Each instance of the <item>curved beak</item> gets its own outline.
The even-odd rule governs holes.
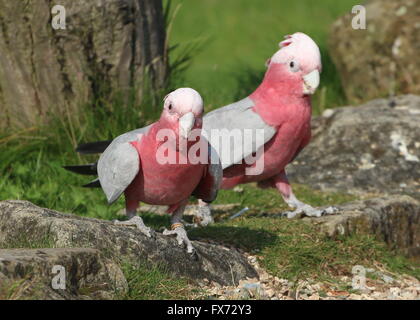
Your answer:
[[[185,139],[188,139],[188,137],[194,125],[195,121],[195,117],[193,113],[191,112],[189,112],[181,117],[179,120],[180,135]]]
[[[311,72],[303,77],[304,84],[303,85],[303,93],[306,94],[314,94],[316,90],[319,85],[320,81],[320,74],[318,70],[316,69]]]

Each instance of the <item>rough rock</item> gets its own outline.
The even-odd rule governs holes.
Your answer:
[[[98,250],[85,248],[75,248],[55,249],[47,248],[45,249],[0,249],[0,280],[3,276],[3,281],[0,281],[0,298],[3,299],[1,291],[7,291],[7,298],[12,299],[76,299],[112,299],[116,293],[127,291],[127,282],[119,266],[108,259],[104,259]],[[53,279],[60,273],[53,269],[55,265],[63,269],[62,273],[65,277],[61,283]],[[53,288],[53,282],[65,286],[60,288]]]
[[[312,123],[313,131],[313,137],[310,143],[287,169],[291,181],[307,184],[317,189],[348,192],[363,196],[367,193],[386,194],[408,194],[420,200],[420,96],[404,95],[391,100],[385,99],[377,99],[360,106],[352,106],[326,110],[323,115],[315,118]]]
[[[99,249],[104,256],[111,258],[115,261],[128,262],[135,265],[146,262],[165,266],[169,272],[199,281],[205,278],[221,284],[229,284],[233,282],[237,282],[246,277],[252,277],[257,274],[245,257],[236,250],[213,244],[191,241],[197,252],[197,257],[191,257],[184,248],[179,246],[175,238],[156,233],[156,239],[148,238],[135,228],[114,225],[112,222],[66,214],[51,210],[38,207],[29,202],[23,201],[2,201],[0,205],[0,246],[9,248],[24,247],[35,244],[61,248],[82,247]]]
[[[332,26],[329,36],[329,51],[336,65],[340,75],[345,93],[350,101],[358,102],[380,97],[411,93],[420,94],[420,46],[418,40],[420,36],[420,0],[370,0],[364,5],[366,9],[366,30],[352,29],[352,19],[356,16],[350,12],[336,21]]]
[[[162,88],[168,71],[165,41],[165,24],[161,1],[131,0],[117,0],[113,1],[101,0],[92,1],[74,0],[62,0],[58,3],[49,0],[27,1],[16,1],[0,0],[0,115],[0,129],[9,126],[23,128],[37,124],[39,120],[47,120],[49,114],[74,114],[94,97],[104,99],[120,93],[127,97],[130,89],[137,100],[141,99],[144,87],[149,84],[156,88]],[[66,29],[53,30],[51,23],[52,19],[51,9],[56,4],[61,4],[66,10]]]
[[[348,235],[353,233],[364,234],[373,234],[379,239],[384,241],[391,249],[395,249],[410,256],[420,256],[420,202],[408,196],[401,196],[395,195],[352,202],[337,206],[339,214],[326,216],[318,218],[304,218],[303,221],[309,221],[319,227],[321,231],[333,238],[339,235]]]

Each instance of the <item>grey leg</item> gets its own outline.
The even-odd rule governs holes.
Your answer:
[[[169,235],[167,236],[175,235],[179,245],[181,246],[184,245],[187,247],[187,252],[193,255],[195,251],[193,246],[187,235],[186,231],[182,223],[182,216],[186,205],[183,205],[173,212],[171,219],[171,230],[164,229],[163,234],[164,235]]]
[[[303,214],[310,217],[320,217],[325,214],[333,214],[337,212],[337,208],[333,207],[329,207],[325,209],[316,209],[309,205],[304,203],[297,199],[293,192],[289,182],[286,175],[285,171],[274,177],[274,182],[276,187],[282,196],[284,200],[291,208],[295,208],[295,211],[289,211],[282,213],[289,218],[293,218],[299,214]]]

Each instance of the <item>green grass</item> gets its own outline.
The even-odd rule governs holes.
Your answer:
[[[102,103],[100,108],[95,108],[91,105],[87,105],[84,113],[70,118],[61,118],[57,114],[56,119],[47,126],[39,126],[27,132],[23,131],[11,134],[7,133],[0,134],[0,171],[2,179],[0,181],[0,200],[11,199],[28,200],[38,205],[66,212],[71,212],[81,215],[109,219],[115,218],[116,206],[108,207],[103,194],[100,189],[92,190],[87,190],[80,187],[84,183],[89,182],[91,177],[79,176],[66,171],[61,167],[65,165],[83,163],[96,160],[94,156],[81,158],[73,149],[81,142],[109,139],[137,127],[141,127],[154,120],[158,115],[157,106],[150,103],[152,99],[145,99],[142,104],[136,104],[132,101],[124,101],[117,95],[114,100]],[[119,200],[118,205],[122,206],[123,200]]]
[[[127,280],[129,289],[127,293],[117,293],[116,299],[129,300],[145,300],[168,299],[174,300],[177,299],[193,299],[196,295],[200,293],[200,290],[192,288],[191,283],[184,278],[172,276],[162,267],[153,265],[142,265],[138,267],[134,267],[129,264],[124,264],[122,269]]]
[[[31,299],[27,295],[28,290],[33,289],[33,285],[26,279],[21,279],[14,281],[6,281],[0,283],[0,300],[22,300]],[[38,292],[36,290],[30,294],[35,300],[38,295]]]
[[[32,249],[49,248],[55,248],[55,242],[51,237],[49,234],[44,235],[43,237],[39,239],[35,239],[31,238],[31,235],[25,234],[23,233],[18,236],[12,240],[4,241],[1,248],[4,249],[11,248],[9,249],[20,248]]]
[[[228,216],[233,213],[216,216],[216,224],[205,228],[191,229],[189,233],[190,238],[195,240],[210,239],[226,245],[232,245],[248,252],[252,252],[260,257],[262,266],[266,268],[271,274],[284,278],[295,280],[304,278],[309,276],[321,279],[329,279],[333,276],[351,275],[351,270],[354,265],[362,265],[366,267],[372,267],[377,263],[384,265],[388,270],[400,273],[405,273],[420,278],[420,267],[418,263],[410,261],[397,252],[391,252],[384,243],[369,235],[355,235],[335,239],[331,239],[320,233],[315,226],[298,219],[287,219],[275,218],[271,215],[288,209],[275,189],[259,189],[252,184],[240,186],[243,190],[239,193],[232,190],[222,191],[214,204],[238,203],[242,207],[248,206],[250,210],[238,219],[228,220]],[[354,200],[354,196],[337,193],[318,192],[301,185],[293,185],[298,198],[314,206],[334,205]],[[142,214],[145,223],[156,229],[167,227],[169,223],[169,217],[150,214]]]
[[[279,277],[293,280],[309,278],[328,279],[336,276],[351,275],[352,266],[361,265],[372,268],[378,262],[389,270],[399,273],[405,273],[420,278],[420,269],[418,264],[411,262],[400,254],[390,252],[383,243],[368,235],[356,235],[335,239],[331,239],[320,233],[314,225],[298,220],[291,220],[268,217],[258,218],[241,218],[234,220],[220,222],[216,225],[201,229],[190,230],[190,237],[196,239],[211,239],[229,245],[233,245],[248,252],[252,252],[259,256],[261,265],[270,273]]]
[[[319,1],[307,0],[292,1],[276,0],[257,1],[253,0],[230,1],[222,0],[172,0],[172,9],[176,8],[178,4],[182,4],[176,16],[170,38],[171,43],[186,46],[199,43],[201,50],[195,57],[182,80],[182,86],[190,86],[196,89],[203,95],[207,110],[219,107],[251,93],[259,83],[265,70],[265,61],[278,50],[278,43],[282,40],[284,35],[299,31],[307,33],[316,41],[321,50],[323,62],[323,72],[321,78],[321,86],[313,100],[315,113],[325,108],[345,104],[345,100],[338,75],[327,51],[327,34],[331,24],[340,16],[351,11],[352,7],[360,2],[355,0],[323,0]]]
[[[245,185],[241,185],[239,191],[229,190],[224,190],[220,191],[218,197],[214,203],[219,204],[238,203],[243,207],[247,207],[251,210],[247,211],[247,215],[264,212],[265,213],[278,213],[285,210],[289,210],[289,208],[275,188],[263,189],[258,188],[255,184],[247,184]],[[305,199],[305,202],[309,203],[314,206],[321,206],[335,204],[339,204],[356,199],[354,196],[340,193],[327,193],[314,190],[303,185],[293,184],[293,189],[299,199]]]

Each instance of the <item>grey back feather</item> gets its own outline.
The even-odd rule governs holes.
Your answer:
[[[219,155],[223,170],[236,163],[240,162],[258,150],[274,136],[276,132],[276,128],[272,127],[265,123],[261,117],[251,109],[256,104],[248,97],[237,102],[215,110],[205,115],[203,126],[203,135],[207,137],[211,144],[216,150]],[[213,130],[218,129],[218,131]]]

